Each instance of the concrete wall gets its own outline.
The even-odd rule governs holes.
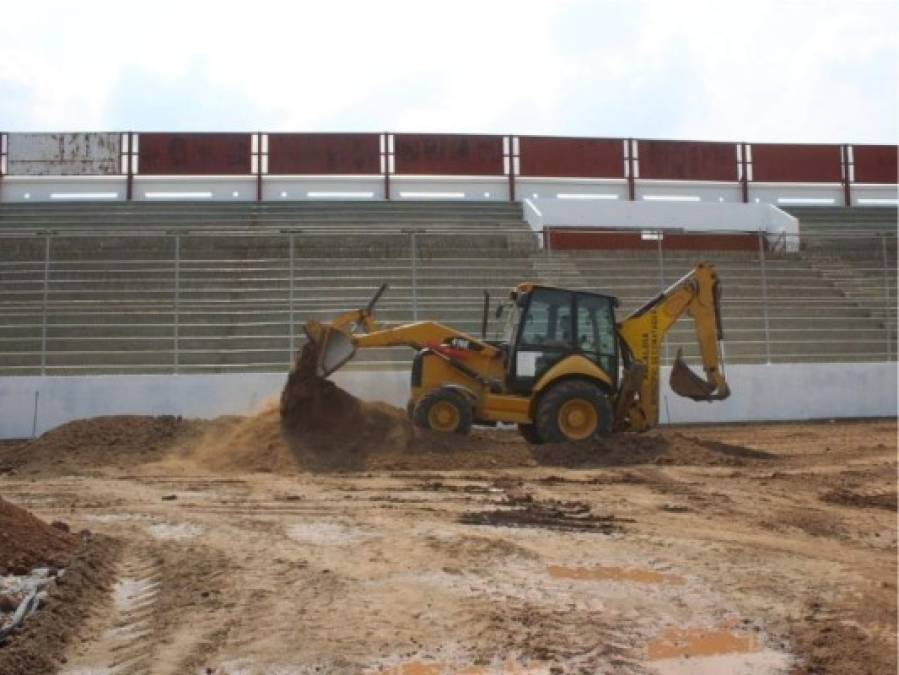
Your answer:
[[[121,173],[122,134],[116,133],[10,133],[7,137],[7,173],[14,175],[45,176],[74,176],[112,175]]]
[[[0,438],[30,437],[37,403],[36,430],[38,434],[72,419],[111,414],[177,414],[189,417],[208,417],[252,411],[279,393],[284,382],[283,374],[216,374],[208,375],[159,375],[56,377],[0,377]],[[895,363],[832,364],[734,365],[726,371],[733,393],[726,402],[698,403],[676,396],[664,385],[661,398],[661,421],[665,423],[798,420],[825,418],[895,416],[897,412],[897,375]],[[403,407],[408,393],[408,371],[347,371],[336,374],[336,382],[362,398],[383,400]],[[668,369],[663,369],[663,380],[667,383]]]
[[[774,206],[766,204],[716,203],[707,202],[629,201],[589,199],[538,199],[526,198],[524,206],[524,217],[534,231],[541,231],[546,227],[567,227],[632,229],[641,230],[680,230],[691,232],[725,233],[730,232],[765,232],[770,244],[776,242],[779,237],[784,237],[787,251],[797,251],[799,247],[799,220]]]

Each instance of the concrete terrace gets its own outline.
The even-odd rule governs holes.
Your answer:
[[[716,263],[722,279],[726,358],[733,363],[881,360],[895,358],[895,211],[890,209],[822,209],[793,211],[801,220],[803,246],[799,255],[765,254],[764,275],[759,253],[698,251],[656,252],[588,251],[545,251],[528,227],[517,204],[462,202],[129,203],[5,204],[0,207],[0,375],[95,373],[285,371],[302,340],[302,323],[309,318],[328,319],[341,311],[362,305],[383,281],[391,284],[376,314],[386,324],[429,317],[478,335],[484,289],[501,299],[516,282],[529,280],[609,293],[620,297],[619,317],[641,304],[704,258]],[[362,351],[353,368],[408,365],[408,349]],[[665,353],[669,361],[681,345],[689,357],[697,355],[688,319],[673,330]]]

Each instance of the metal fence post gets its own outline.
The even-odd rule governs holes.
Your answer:
[[[294,306],[294,234],[290,233],[288,238],[289,244],[289,285],[288,302],[289,324],[289,361],[288,366],[292,365],[295,352]]]
[[[417,275],[417,253],[416,248],[417,244],[416,239],[416,233],[413,229],[410,236],[411,244],[411,275],[412,305],[413,321],[417,321],[418,319]]]
[[[662,292],[666,289],[663,248],[663,232],[660,230],[656,232],[658,267],[659,274],[660,292]],[[664,338],[665,352],[665,362],[670,364],[670,341],[669,336],[667,333]]]
[[[884,299],[884,319],[886,331],[886,359],[890,361],[892,354],[892,322],[891,313],[892,305],[890,289],[888,257],[886,238],[886,233],[881,233],[882,270]]]
[[[180,301],[180,235],[175,235],[174,244],[174,296],[173,319],[173,359],[174,373],[178,375],[179,369],[179,357],[180,309],[179,305]]]
[[[41,333],[41,375],[45,375],[47,366],[48,303],[49,293],[49,278],[51,247],[51,239],[49,235],[45,235],[45,250],[43,280]]]
[[[768,290],[764,236],[763,231],[759,228],[758,235],[758,244],[760,260],[760,267],[762,286],[762,302],[764,329],[766,363],[771,364],[771,358],[770,329],[768,299]]]

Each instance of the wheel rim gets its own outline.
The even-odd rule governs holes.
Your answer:
[[[582,399],[571,399],[563,404],[559,410],[558,417],[558,427],[569,440],[582,440],[594,434],[598,425],[598,416],[595,406],[589,401]]]
[[[440,401],[433,404],[428,412],[428,421],[429,427],[435,430],[450,432],[455,430],[458,426],[460,422],[460,414],[455,405],[445,401]]]

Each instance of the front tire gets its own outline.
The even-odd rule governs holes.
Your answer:
[[[471,428],[473,419],[472,406],[463,395],[451,389],[443,388],[429,393],[423,396],[415,407],[413,414],[413,419],[416,425],[422,428],[445,433],[451,433],[468,434]]]
[[[611,433],[612,427],[612,410],[606,394],[598,385],[582,380],[569,380],[555,384],[538,401],[536,413],[536,423],[538,435],[543,442],[576,442],[596,439]]]
[[[518,431],[527,443],[534,445],[542,443],[542,440],[537,430],[537,426],[534,424],[522,424],[518,423]]]

